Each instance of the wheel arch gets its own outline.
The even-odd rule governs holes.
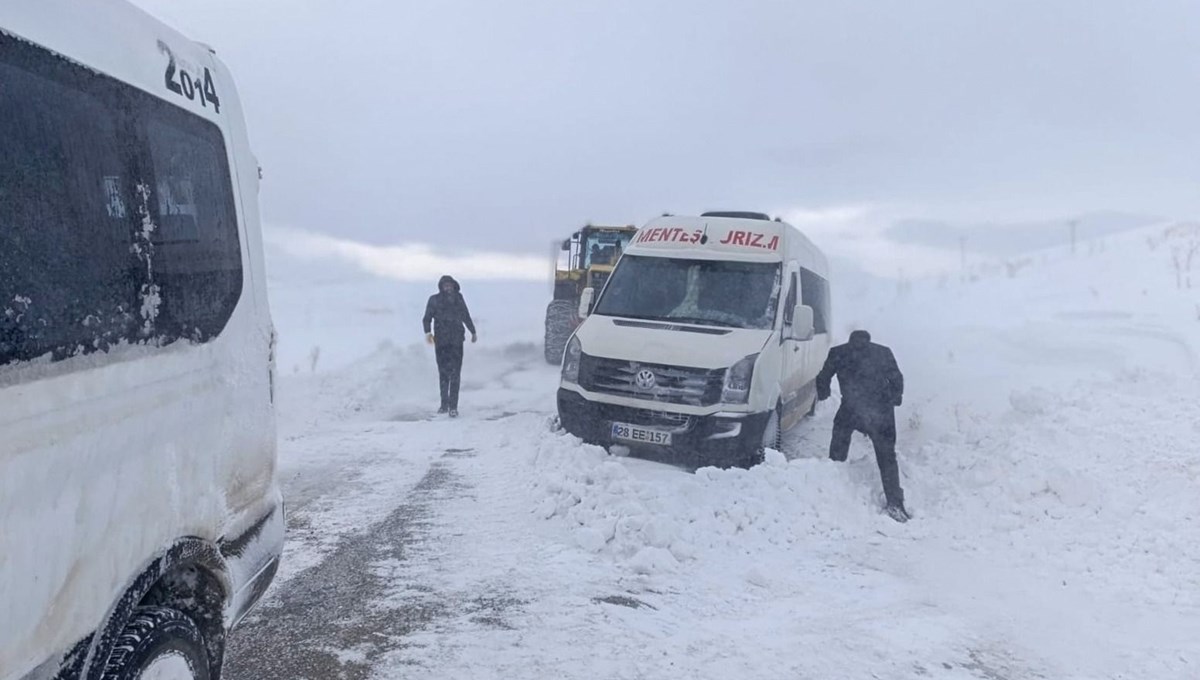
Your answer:
[[[185,537],[177,540],[165,551],[151,561],[130,584],[112,606],[92,638],[80,677],[84,680],[101,680],[105,665],[116,642],[138,608],[147,605],[158,605],[177,609],[191,617],[203,633],[210,665],[215,677],[219,677],[225,639],[225,613],[232,601],[233,588],[226,562],[215,543],[196,537]]]

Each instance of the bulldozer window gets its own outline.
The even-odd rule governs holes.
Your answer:
[[[585,243],[584,258],[584,267],[589,268],[596,265],[607,266],[614,265],[621,253],[631,240],[632,234],[621,232],[591,232]]]

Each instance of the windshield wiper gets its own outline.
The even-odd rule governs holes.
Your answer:
[[[657,317],[627,313],[606,312],[594,311],[593,315],[601,316],[650,321],[662,321],[661,317]]]
[[[646,321],[665,323],[683,323],[697,325],[702,325],[732,328],[745,328],[745,326],[727,321],[707,319],[695,317],[669,317],[633,314],[629,313],[594,312],[595,315],[616,317]]]
[[[733,328],[742,328],[743,326],[735,323],[719,320],[708,319],[695,317],[667,317],[663,321],[688,323],[696,325],[703,325]]]

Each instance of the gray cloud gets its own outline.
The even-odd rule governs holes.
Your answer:
[[[238,78],[254,142],[266,172],[263,203],[267,222],[378,244],[421,242],[451,248],[537,252],[585,220],[639,222],[663,210],[696,211],[715,207],[776,210],[847,205],[901,205],[910,215],[969,220],[1031,219],[1094,209],[1117,209],[1183,216],[1200,210],[1200,92],[1200,3],[1184,0],[1137,3],[1091,0],[915,0],[908,2],[564,2],[553,0],[511,3],[257,0],[138,0],[194,38],[214,45]]]

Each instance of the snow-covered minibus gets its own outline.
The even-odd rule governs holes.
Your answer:
[[[778,447],[780,435],[810,413],[816,398],[815,380],[830,349],[830,297],[827,259],[802,233],[790,225],[756,212],[657,217],[638,231],[593,307],[595,292],[585,293],[580,312],[588,316],[569,342],[563,361],[557,409],[562,427],[590,443],[659,450],[697,465],[752,465],[761,460],[765,449]]]
[[[283,543],[284,515],[275,473],[274,334],[267,303],[257,200],[259,174],[231,77],[214,53],[120,0],[7,0],[0,4],[0,680],[186,678],[219,679],[226,636],[261,596],[275,573]]]

